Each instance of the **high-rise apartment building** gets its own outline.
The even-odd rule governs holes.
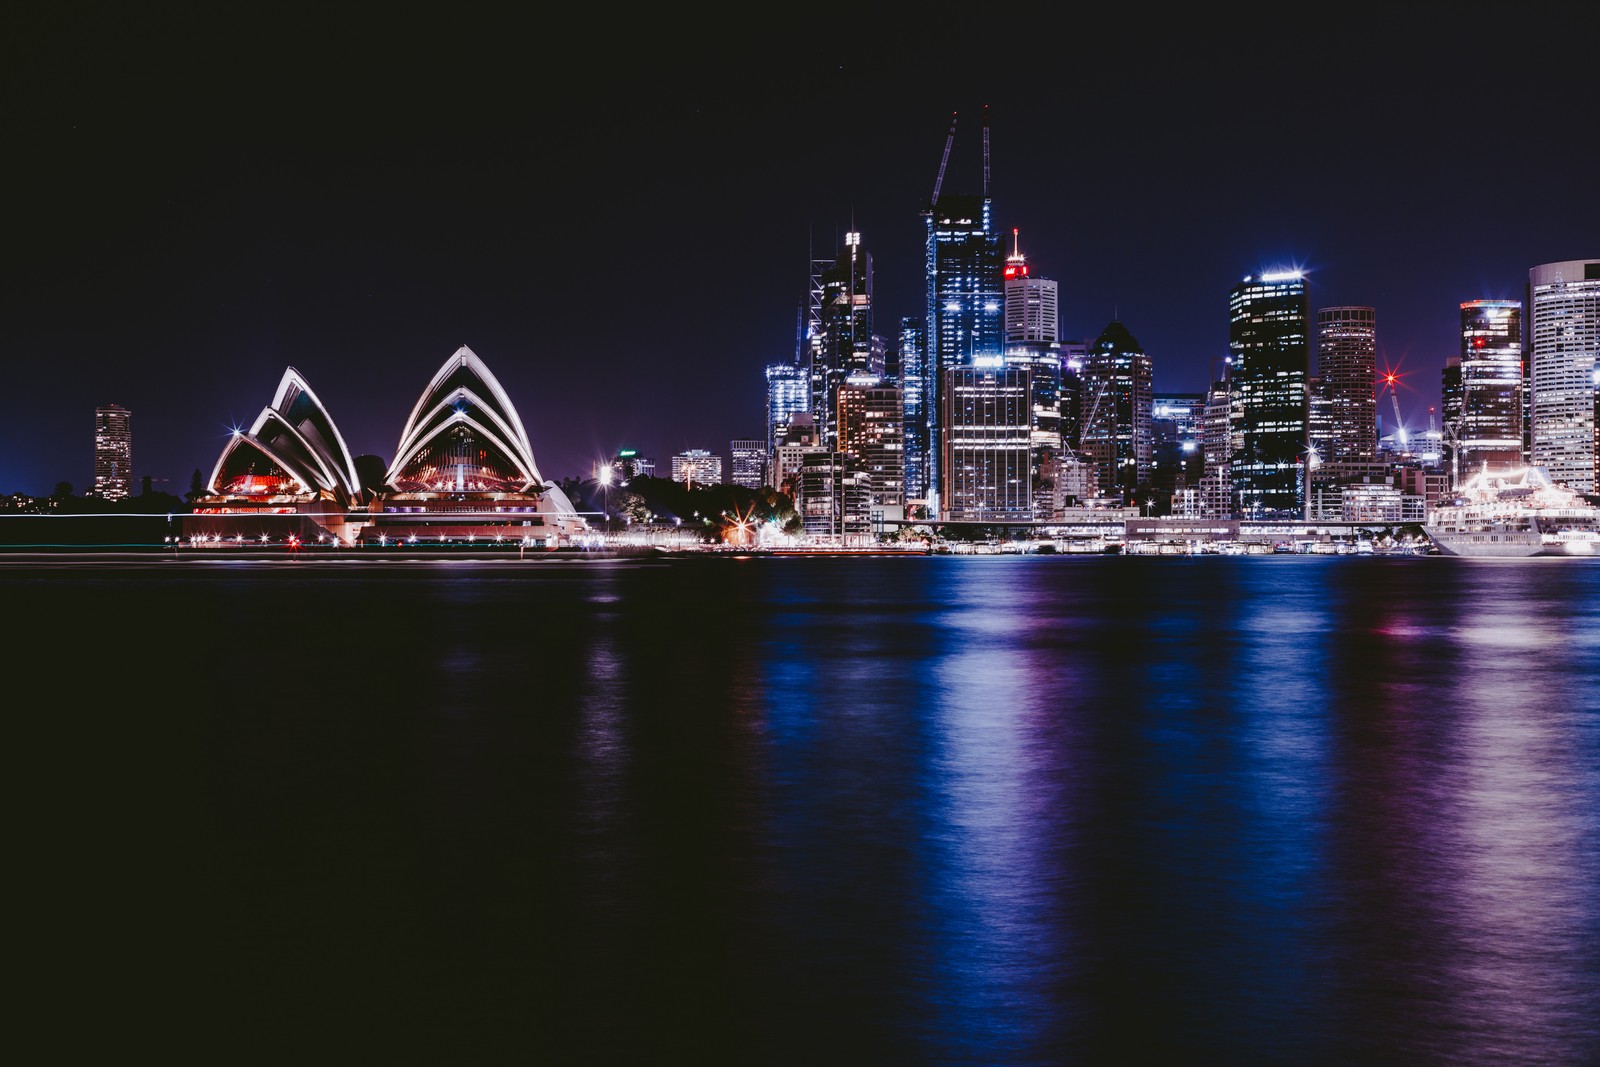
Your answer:
[[[1152,362],[1137,340],[1119,320],[1110,322],[1087,352],[1081,372],[1083,418],[1079,430],[1080,450],[1094,466],[1100,491],[1103,495],[1119,494],[1131,502],[1140,486],[1148,482],[1151,457]]]
[[[1523,330],[1521,301],[1483,299],[1460,303],[1459,415],[1445,436],[1457,446],[1462,478],[1485,469],[1501,472],[1518,469],[1526,462],[1523,449],[1524,435]]]
[[[837,393],[837,419],[840,449],[857,457],[869,479],[872,504],[882,508],[902,509],[905,503],[904,445],[902,396],[899,388],[871,375],[856,375],[846,379]]]
[[[1056,281],[1034,274],[1021,250],[1017,229],[1013,229],[1013,249],[1003,265],[1004,305],[1004,349],[1006,365],[1028,369],[1030,376],[1030,389],[1033,495],[1046,510],[1054,510],[1054,501],[1044,494],[1045,483],[1053,481],[1046,471],[1048,463],[1062,452],[1064,445],[1062,433],[1062,357],[1059,336],[1059,311]]]
[[[1013,228],[1013,252],[1006,258],[1002,271],[1004,290],[1004,338],[1008,346],[1016,342],[1059,342],[1058,286],[1054,280],[1032,274],[1020,247],[1019,231]]]
[[[764,486],[768,461],[768,450],[764,441],[749,439],[730,440],[730,483],[753,490]]]
[[[1600,346],[1600,260],[1590,259],[1547,263],[1530,268],[1528,286],[1529,331],[1528,364],[1529,368],[1530,464],[1544,468],[1552,479],[1582,493],[1596,493],[1596,388],[1597,350]]]
[[[691,487],[722,483],[722,457],[702,449],[690,449],[673,456],[671,460],[672,481],[684,483]]]
[[[1318,309],[1316,317],[1316,359],[1319,406],[1325,415],[1324,442],[1318,450],[1320,464],[1333,469],[1350,464],[1370,464],[1377,459],[1377,429],[1376,382],[1377,376],[1376,309],[1363,306],[1343,306]]]
[[[944,375],[942,423],[945,429],[940,508],[941,517],[956,519],[1031,519],[1031,492],[1030,383],[1027,368],[1005,367],[998,357],[986,357],[977,365],[948,369]]]
[[[1230,290],[1230,381],[1241,446],[1230,462],[1236,513],[1242,518],[1303,518],[1308,438],[1310,357],[1310,323],[1306,285],[1299,270],[1248,276]]]
[[[127,498],[132,492],[131,443],[131,411],[119,405],[108,404],[95,408],[94,481],[93,495],[109,501]]]

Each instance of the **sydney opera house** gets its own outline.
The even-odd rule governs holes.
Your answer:
[[[540,475],[523,425],[508,395],[481,359],[464,345],[444,362],[415,403],[401,431],[393,461],[385,468],[376,457],[353,457],[333,418],[297,369],[287,368],[274,397],[247,431],[235,432],[223,449],[201,494],[183,520],[183,540],[201,546],[252,542],[385,546],[425,541],[448,544],[507,542],[524,547],[560,548],[589,528],[560,488]]]

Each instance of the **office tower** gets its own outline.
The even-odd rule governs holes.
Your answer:
[[[94,483],[93,495],[108,501],[124,499],[131,495],[131,411],[119,405],[109,404],[95,408]]]
[[[1548,263],[1530,268],[1528,285],[1530,421],[1531,464],[1545,469],[1551,480],[1585,494],[1596,493],[1596,388],[1597,350],[1600,346],[1600,260],[1590,259]]]
[[[783,441],[791,424],[797,415],[810,412],[810,396],[807,372],[802,366],[792,363],[772,363],[765,368],[766,388],[766,416],[767,446],[770,456]]]
[[[758,489],[763,486],[767,468],[768,452],[765,444],[762,440],[737,439],[730,441],[730,480],[732,484],[751,489]]]
[[[1003,366],[998,357],[987,357],[979,365],[951,368],[944,372],[943,405],[940,422],[944,426],[940,515],[949,519],[1031,518],[1031,442],[1030,385],[1028,369]]]
[[[1197,488],[1204,468],[1201,446],[1205,420],[1206,394],[1200,393],[1153,394],[1151,409],[1151,454],[1149,484],[1159,503],[1169,499],[1182,490]]]
[[[1231,360],[1223,358],[1205,395],[1203,422],[1200,441],[1203,469],[1200,487],[1200,510],[1202,515],[1215,518],[1230,518],[1233,513],[1233,499],[1231,475],[1231,457],[1236,449],[1230,378]]]
[[[1248,276],[1230,291],[1230,379],[1241,446],[1230,462],[1236,512],[1241,518],[1302,518],[1305,501],[1304,466],[1308,444],[1309,313],[1305,281],[1299,271]]]
[[[1445,468],[1450,474],[1449,488],[1454,488],[1463,478],[1463,469],[1460,463],[1459,428],[1462,424],[1463,404],[1461,357],[1457,354],[1448,357],[1441,373],[1440,409],[1442,456]],[[1524,390],[1524,413],[1526,410],[1526,390]],[[1526,432],[1526,418],[1523,425]]]
[[[1003,296],[999,238],[992,228],[988,178],[988,124],[986,111],[983,128],[983,187],[981,196],[940,193],[956,129],[953,119],[933,192],[925,211],[926,357],[935,392],[929,405],[930,428],[926,475],[930,493],[942,500],[949,498],[939,467],[948,449],[938,418],[951,406],[943,391],[951,379],[949,370],[973,365],[973,360],[1002,354]]]
[[[1043,508],[1054,511],[1054,501],[1044,496],[1046,463],[1063,449],[1061,402],[1062,371],[1056,281],[1033,274],[1021,249],[1017,230],[1013,228],[1013,250],[1003,266],[1005,365],[1029,369],[1031,386],[1030,390],[1033,494]]]
[[[1523,327],[1521,301],[1483,299],[1460,303],[1461,323],[1460,354],[1456,364],[1460,380],[1459,417],[1450,434],[1459,444],[1459,464],[1463,478],[1485,469],[1501,472],[1517,470],[1525,464],[1524,449]]]
[[[821,450],[813,418],[810,413],[802,413],[795,416],[773,454],[772,480],[774,488],[797,501],[800,488],[798,478],[805,455]]]
[[[905,494],[908,500],[926,500],[928,495],[927,457],[931,416],[928,407],[929,387],[926,362],[926,320],[916,315],[901,318],[897,361],[899,373],[898,381],[902,394],[903,413]]]
[[[872,257],[862,245],[861,234],[853,231],[845,234],[843,250],[821,277],[818,330],[811,343],[811,409],[817,416],[825,447],[838,448],[838,437],[835,422],[838,388],[848,376],[863,374],[882,376],[884,360],[884,342],[873,334],[872,301],[873,280]]]
[[[1119,320],[1110,322],[1090,348],[1081,370],[1083,416],[1080,428],[1080,449],[1093,464],[1102,495],[1120,494],[1130,502],[1141,485],[1148,481],[1151,449],[1152,363],[1137,340]]]
[[[1078,449],[1081,444],[1081,423],[1083,415],[1082,386],[1082,369],[1089,350],[1093,344],[1092,340],[1062,341],[1060,348],[1060,399],[1061,433],[1064,449]]]
[[[1004,288],[1004,338],[1008,346],[1014,342],[1059,342],[1058,286],[1054,280],[1031,274],[1026,258],[1020,251],[1019,229],[1013,228],[1013,252],[1006,258],[1002,272]]]
[[[861,541],[871,535],[871,480],[855,455],[835,450],[816,449],[803,454],[797,481],[798,492],[795,504],[808,538],[825,543],[840,544]]]
[[[1343,306],[1318,309],[1316,320],[1318,390],[1326,419],[1326,443],[1317,449],[1320,463],[1331,470],[1349,463],[1370,464],[1377,459],[1376,348],[1375,308],[1360,306]]]
[[[722,483],[722,457],[701,449],[690,449],[673,456],[671,460],[672,481],[684,483],[688,487],[702,486]]]
[[[837,398],[837,421],[841,451],[855,455],[870,478],[871,500],[874,506],[893,509],[903,508],[905,503],[904,442],[901,389],[869,374],[848,377],[839,388]]]

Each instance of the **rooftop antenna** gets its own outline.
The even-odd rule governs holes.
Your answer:
[[[948,133],[929,204],[928,210],[930,214],[937,202],[948,162],[955,133],[957,112],[952,112],[951,126]]]

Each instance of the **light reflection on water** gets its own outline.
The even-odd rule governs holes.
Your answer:
[[[144,903],[172,951],[212,978],[192,991],[232,1023],[316,1011],[322,1025],[369,1025],[407,1005],[412,1027],[528,1034],[551,1056],[733,1062],[1578,1064],[1600,1060],[1600,564],[1325,558],[1165,559],[983,557],[712,561],[535,570],[506,579],[324,574],[314,579],[136,577],[6,581],[7,603],[26,617],[78,618],[106,602],[145,605],[129,654],[140,661],[177,654],[219,699],[185,702],[169,716],[100,722],[135,758],[79,779],[71,761],[56,769],[94,808],[141,817],[139,783],[162,779],[188,798],[182,820],[139,819],[145,847],[206,892],[181,909],[155,890]],[[15,654],[45,675],[71,669],[66,649],[23,634]],[[91,711],[80,711],[47,740],[70,752]],[[227,626],[182,626],[237,604]],[[275,649],[272,673],[241,651]]]

